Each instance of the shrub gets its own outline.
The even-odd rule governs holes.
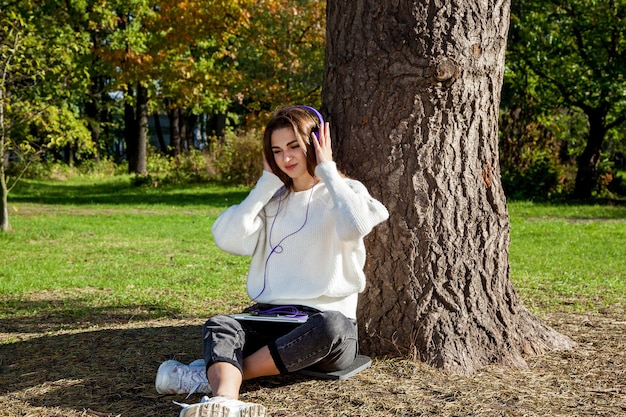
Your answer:
[[[536,155],[527,166],[521,169],[517,169],[513,167],[502,167],[502,179],[503,187],[508,198],[514,200],[537,199],[546,199],[557,196],[565,192],[568,184],[566,171],[557,162],[545,155]]]
[[[133,184],[138,186],[145,185],[157,186],[167,184],[178,184],[204,182],[214,181],[214,177],[211,173],[207,156],[200,150],[193,149],[176,156],[166,155],[159,152],[153,146],[148,146],[147,152],[146,165],[147,174],[143,175],[135,175],[132,180]]]
[[[147,161],[147,175],[141,175],[133,177],[133,184],[157,186],[164,184],[174,184],[206,182],[217,182],[241,185],[253,185],[261,174],[262,143],[256,136],[257,131],[248,131],[250,132],[237,134],[229,132],[222,141],[214,140],[212,146],[203,150],[194,149],[186,151],[175,157],[161,154],[154,147],[149,147]]]
[[[256,129],[242,133],[228,132],[222,141],[215,140],[210,148],[188,150],[177,156],[165,155],[152,146],[148,146],[146,163],[147,175],[133,175],[132,183],[139,186],[143,185],[158,186],[164,184],[176,184],[204,182],[219,182],[240,185],[253,185],[261,174],[262,166],[262,144]],[[25,170],[23,177],[34,179],[65,179],[78,176],[91,176],[102,177],[126,174],[129,166],[126,161],[117,164],[110,158],[104,158],[99,161],[91,160],[81,160],[74,166],[62,162],[39,160],[27,165],[20,161],[12,161],[7,172],[8,176],[16,177]]]
[[[227,134],[223,142],[215,147],[211,155],[212,164],[215,168],[220,181],[231,184],[252,185],[256,182],[262,171],[262,144],[257,130],[250,130],[245,133],[237,135],[233,133]]]
[[[611,182],[609,183],[607,188],[610,192],[615,194],[619,196],[626,196],[626,171],[618,171],[614,177],[613,177]]]
[[[20,160],[11,162],[7,169],[7,176],[14,178],[45,179],[66,179],[81,176],[102,178],[127,173],[127,163],[117,164],[111,158],[105,157],[97,161],[93,159],[83,159],[72,165],[62,162],[54,160],[37,159],[26,163]]]

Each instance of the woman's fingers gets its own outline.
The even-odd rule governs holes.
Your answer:
[[[332,160],[332,152],[331,145],[330,130],[329,123],[325,123],[324,125],[320,127],[318,135],[313,134],[312,140],[314,141],[316,154],[318,163],[326,161]]]

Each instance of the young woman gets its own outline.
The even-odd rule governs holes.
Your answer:
[[[217,246],[231,254],[252,256],[247,281],[247,292],[254,304],[252,311],[259,312],[286,309],[308,318],[304,323],[292,323],[238,320],[230,316],[216,316],[208,320],[203,328],[204,360],[186,366],[172,360],[162,364],[157,375],[157,390],[162,393],[211,392],[215,395],[197,404],[185,405],[180,417],[219,415],[264,416],[263,405],[237,401],[242,380],[311,368],[327,372],[344,369],[351,365],[358,352],[356,313],[358,294],[365,288],[365,249],[363,239],[376,225],[387,219],[388,213],[384,206],[370,195],[362,183],[345,177],[338,171],[332,156],[330,126],[315,109],[304,106],[287,106],[276,111],[266,127],[263,140],[264,170],[255,187],[243,201],[222,213],[213,225],[213,235]]]

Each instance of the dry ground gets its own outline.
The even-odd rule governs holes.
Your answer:
[[[490,367],[471,377],[452,376],[421,364],[399,359],[376,359],[372,367],[347,381],[324,381],[295,376],[259,380],[245,385],[242,399],[266,404],[269,417],[303,416],[626,416],[626,319],[623,312],[589,315],[557,313],[541,316],[545,322],[574,339],[578,344],[575,349],[528,359],[528,369],[518,370]],[[30,416],[101,417],[125,416],[178,416],[179,409],[171,400],[184,401],[184,396],[158,396],[153,387],[155,372],[161,361],[172,358],[189,361],[200,357],[200,319],[132,321],[117,315],[102,314],[87,323],[67,323],[63,318],[43,315],[21,319],[0,320],[0,417]],[[189,401],[199,400],[195,394]]]

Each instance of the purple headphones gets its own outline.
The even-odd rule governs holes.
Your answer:
[[[310,106],[302,105],[298,105],[297,107],[303,108],[312,112],[318,119],[321,127],[324,125],[324,121],[323,117],[319,111],[314,108]],[[319,132],[315,132],[317,138],[319,139]]]

